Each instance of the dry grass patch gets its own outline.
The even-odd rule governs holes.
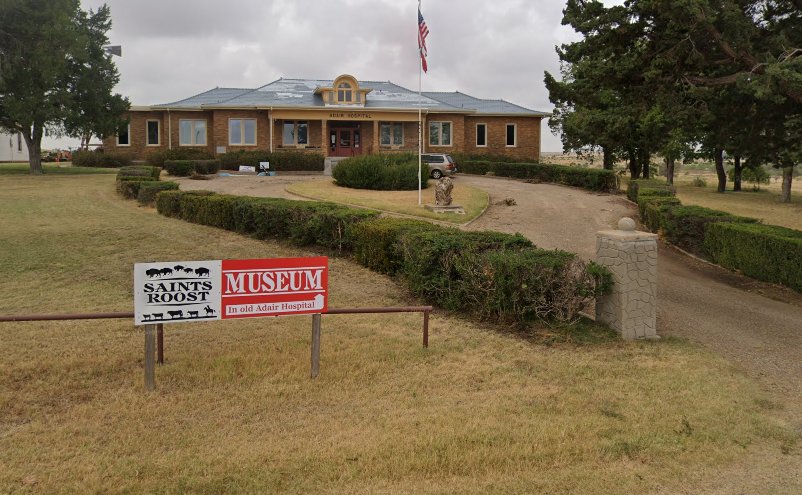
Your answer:
[[[287,191],[302,196],[319,200],[359,206],[420,217],[440,220],[453,223],[465,223],[475,218],[487,208],[489,197],[487,193],[481,189],[462,184],[457,177],[454,181],[453,197],[454,203],[463,207],[466,215],[461,215],[449,213],[439,214],[429,211],[418,205],[418,191],[380,191],[355,189],[336,186],[333,181],[313,181],[293,184],[287,187]],[[430,187],[422,191],[422,198],[423,204],[435,204],[435,187]]]
[[[322,375],[317,381],[308,380],[310,317],[297,317],[165,326],[167,365],[157,368],[157,393],[142,392],[142,333],[128,321],[50,322],[0,325],[0,492],[22,493],[595,493],[641,493],[658,489],[676,492],[753,452],[779,452],[794,442],[790,432],[767,417],[765,397],[745,378],[705,351],[680,341],[541,346],[458,318],[434,315],[430,350],[420,348],[420,315],[332,316],[323,317]],[[164,218],[115,196],[112,177],[0,178],[0,269],[0,314],[130,309],[132,263],[142,261],[306,255],[280,244],[255,241],[227,232]],[[404,304],[413,302],[390,280],[343,259],[331,259],[331,307]]]

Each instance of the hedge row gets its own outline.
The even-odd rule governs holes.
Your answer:
[[[470,161],[513,163],[539,163],[534,158],[530,159],[523,159],[502,154],[482,153],[460,152],[449,153],[458,165]]]
[[[777,226],[757,224],[729,223],[717,223],[709,225],[705,241],[705,247],[712,260],[723,267],[739,271],[750,277],[782,284],[802,292],[802,232]]]
[[[221,168],[228,170],[238,170],[240,166],[247,166],[258,167],[260,162],[270,162],[270,171],[323,171],[324,167],[325,157],[319,153],[312,153],[285,151],[278,152],[258,151],[240,151],[223,154],[219,157],[221,164]]]
[[[458,170],[463,173],[481,175],[491,174],[498,176],[526,179],[533,179],[543,182],[554,183],[597,191],[606,192],[618,192],[618,177],[613,171],[609,170],[585,168],[568,166],[534,163],[514,163],[483,161],[470,161],[458,162]]]
[[[116,184],[116,189],[119,194],[128,199],[137,199],[140,204],[146,205],[150,205],[154,204],[156,195],[161,191],[165,190],[178,189],[178,184],[173,182],[163,182],[159,181],[161,169],[159,167],[139,166],[122,167],[118,172]]]
[[[89,151],[87,150],[79,150],[72,153],[72,166],[107,168],[117,168],[131,165],[133,158],[131,154],[119,152],[107,152],[100,150]]]
[[[737,270],[750,277],[760,280],[782,284],[802,292],[802,236],[802,232],[777,226],[759,224],[754,218],[736,216],[725,212],[697,206],[684,206],[665,183],[655,184],[654,180],[637,180],[631,182],[628,188],[628,196],[637,202],[643,224],[654,232],[661,232],[666,240],[694,254],[710,260],[728,269]]]
[[[365,155],[348,158],[338,163],[332,172],[333,179],[338,186],[360,189],[383,190],[418,190],[418,164],[416,155],[408,153],[401,154]],[[421,188],[428,188],[428,166],[421,179]]]
[[[377,212],[324,203],[220,195],[205,191],[188,192],[168,191],[157,194],[156,209],[164,215],[196,223],[223,228],[262,239],[286,239],[298,245],[317,245],[351,255],[360,263],[379,272],[399,276],[413,293],[436,305],[496,321],[525,321],[536,319],[572,321],[587,302],[611,289],[611,274],[605,269],[592,263],[587,265],[571,253],[538,249],[522,236],[490,232],[467,232],[419,221],[379,218]]]
[[[146,161],[148,165],[163,168],[167,160],[207,160],[214,159],[214,156],[209,152],[203,149],[193,148],[177,148],[175,149],[161,150],[152,152],[147,156]]]
[[[171,176],[184,177],[189,176],[194,173],[203,175],[214,174],[220,170],[220,160],[166,160],[164,163],[164,168]]]

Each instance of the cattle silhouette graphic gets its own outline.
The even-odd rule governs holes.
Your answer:
[[[155,319],[163,319],[163,313],[153,313],[151,316]]]
[[[206,313],[207,316],[213,315],[215,314],[215,310],[213,309],[208,305],[207,306],[203,308]]]
[[[211,271],[207,268],[202,267],[195,270],[194,271],[195,274],[200,277],[208,277]]]
[[[197,318],[199,315],[199,311],[188,311],[188,317],[193,318]]]
[[[177,317],[179,318],[183,318],[183,312],[182,310],[178,310],[176,311],[168,311],[168,313],[171,317],[171,319],[173,319]]]

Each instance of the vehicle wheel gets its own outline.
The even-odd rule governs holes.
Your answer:
[[[439,170],[433,170],[431,175],[433,179],[440,179],[442,176],[442,172]]]

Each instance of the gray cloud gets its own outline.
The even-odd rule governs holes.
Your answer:
[[[416,2],[392,0],[186,0],[106,0],[113,17],[112,43],[123,45],[123,57],[116,59],[122,78],[117,90],[130,98],[133,104],[154,104],[177,100],[216,86],[256,87],[281,77],[331,78],[346,72],[364,80],[390,80],[405,87],[417,89]],[[560,26],[564,3],[559,0],[464,0],[458,1],[424,0],[422,9],[431,33],[428,39],[430,72],[422,78],[424,90],[439,91],[457,90],[483,98],[502,98],[533,109],[549,111],[551,107],[543,82],[543,71],[558,72],[559,64],[553,46],[575,38],[570,29]],[[562,146],[543,124],[543,149],[557,152]],[[103,0],[82,0],[83,9],[97,8]]]

